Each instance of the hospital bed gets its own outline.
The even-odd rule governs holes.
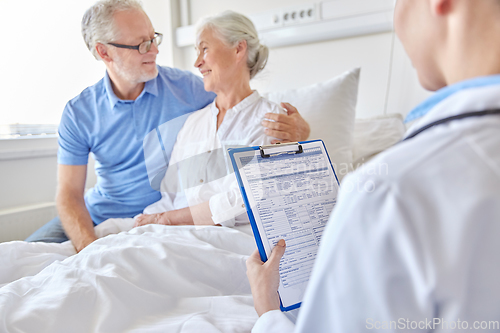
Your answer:
[[[99,239],[76,255],[71,242],[59,244],[29,243],[18,241],[0,243],[0,331],[7,332],[249,332],[257,318],[246,274],[245,259],[256,248],[250,225],[231,228],[218,227],[172,226],[149,225],[133,229],[133,219],[110,219],[95,228]],[[399,141],[405,130],[401,115],[397,114],[374,117],[367,119],[356,119],[355,115],[360,69],[353,69],[327,81],[301,88],[272,92],[264,95],[275,102],[286,101],[296,106],[311,125],[311,139],[320,138],[324,140],[340,178]]]

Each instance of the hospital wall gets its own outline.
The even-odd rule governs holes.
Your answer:
[[[377,116],[392,113],[408,114],[409,110],[428,95],[419,85],[415,72],[400,43],[392,32],[382,33],[271,49],[267,68],[252,81],[252,88],[264,92],[301,87],[326,80],[354,67],[362,67],[357,112],[357,118]],[[56,215],[54,201],[56,188],[57,152],[57,138],[48,138],[40,139],[31,138],[27,139],[0,140],[0,242],[12,239],[22,239]],[[143,4],[157,31],[163,32],[165,36],[158,59],[158,64],[178,67],[199,74],[193,66],[196,54],[192,46],[177,49],[174,38],[175,30],[179,23],[178,0],[143,0]],[[190,22],[195,23],[201,16],[213,14],[229,9],[249,15],[284,6],[312,2],[307,0],[255,0],[251,1],[235,0],[190,0]],[[92,159],[88,173],[87,188],[92,187],[96,179],[93,173]],[[84,49],[80,56],[83,63],[88,61],[89,54]],[[94,62],[93,72],[101,72],[102,63]],[[71,59],[73,63],[79,63],[79,57]],[[74,96],[67,96],[68,100]]]
[[[265,70],[253,80],[252,87],[264,92],[301,87],[326,80],[354,67],[362,67],[358,98],[357,117],[361,118],[392,113],[398,113],[405,115],[417,104],[430,94],[419,85],[416,73],[401,44],[393,32],[376,34],[276,48],[271,49],[268,63]],[[256,0],[248,1],[218,0],[214,1],[190,0],[190,23],[194,24],[203,16],[216,14],[225,10],[233,10],[248,15],[259,13],[278,8],[307,3],[315,3],[319,1],[307,0]],[[182,57],[174,64],[178,67],[198,73],[193,66],[196,54],[192,46],[182,48]]]

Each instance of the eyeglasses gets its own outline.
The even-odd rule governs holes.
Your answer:
[[[134,46],[120,44],[114,43],[107,43],[107,44],[120,48],[131,49],[138,50],[139,54],[144,54],[148,52],[151,48],[152,43],[154,43],[157,47],[161,44],[163,36],[163,34],[155,32],[155,33],[154,37],[150,40],[143,42],[138,45]]]

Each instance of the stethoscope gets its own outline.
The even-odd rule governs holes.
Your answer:
[[[500,109],[491,109],[493,110],[488,110],[472,112],[465,113],[445,118],[431,123],[419,129],[401,141],[406,141],[431,128],[436,126],[456,120],[467,118],[482,116],[497,114],[500,114]]]

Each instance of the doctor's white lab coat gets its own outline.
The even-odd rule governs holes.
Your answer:
[[[298,318],[296,327],[279,311],[267,312],[257,322],[252,332],[348,332],[381,331],[386,332],[419,331],[423,332],[474,331],[489,332],[499,329],[500,313],[500,114],[453,121],[431,128],[381,154],[369,164],[347,177],[342,184],[339,200],[323,236],[318,256]],[[408,131],[407,135],[420,128],[437,120],[467,112],[500,108],[500,84],[485,87],[462,90],[443,100]]]

